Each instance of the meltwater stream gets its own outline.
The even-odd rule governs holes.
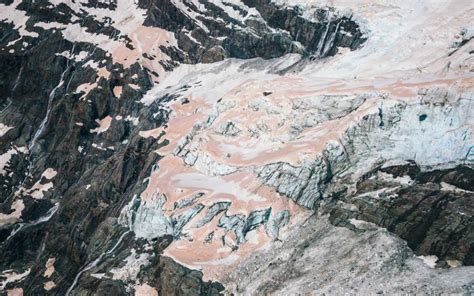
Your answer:
[[[88,264],[78,272],[72,284],[67,291],[65,295],[68,296],[72,291],[77,284],[78,281],[83,273],[97,266],[97,265],[105,256],[110,254],[113,253],[123,240],[124,238],[130,231],[125,231],[118,240],[116,244],[109,250],[103,253],[93,261]]]
[[[33,226],[49,221],[52,217],[57,211],[59,207],[59,203],[56,203],[53,207],[48,210],[45,216],[43,216],[34,221],[27,223],[22,223],[18,224],[18,228],[14,229],[6,239],[3,243],[4,244],[17,234],[19,232],[22,230],[27,228]]]
[[[45,128],[50,116],[54,98],[56,92],[64,83],[64,78],[65,74],[69,71],[70,67],[70,61],[71,60],[67,59],[66,69],[62,72],[58,85],[50,92],[48,101],[47,110],[46,114],[41,123],[38,129],[34,135],[28,147],[29,151],[31,152],[35,145],[37,140],[39,137],[43,132]],[[75,46],[75,42],[71,49],[70,54],[71,56],[74,52]]]

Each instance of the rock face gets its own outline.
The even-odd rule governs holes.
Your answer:
[[[240,295],[281,294],[287,295],[317,291],[330,294],[395,294],[401,291],[408,294],[431,293],[472,293],[472,280],[463,286],[456,282],[461,278],[473,276],[472,268],[463,267],[439,270],[434,270],[413,255],[411,251],[402,240],[393,237],[387,230],[378,228],[374,225],[366,222],[358,224],[356,233],[345,228],[332,226],[324,217],[319,216],[318,219],[309,219],[301,226],[300,231],[291,234],[288,239],[274,246],[273,250],[257,252],[243,262],[235,271],[224,277],[223,282],[230,291]]]
[[[340,0],[331,2],[288,0],[198,0],[42,1],[12,0],[0,2],[0,254],[0,295],[170,295],[372,293],[473,293],[474,117],[473,35],[470,26],[472,1],[428,1],[424,3],[365,1],[356,4]]]
[[[295,7],[286,7],[276,4],[269,0],[257,1],[245,1],[233,3],[222,1],[202,1],[195,3],[186,1],[178,2],[168,0],[162,1],[144,0],[139,2],[139,7],[147,9],[147,16],[144,25],[149,26],[160,27],[175,33],[178,49],[166,49],[165,52],[180,62],[193,63],[206,63],[219,61],[229,57],[245,59],[260,57],[266,59],[278,57],[290,53],[298,53],[318,58],[330,56],[336,54],[339,46],[355,50],[366,40],[357,23],[352,19],[350,14],[345,14],[337,11],[332,8],[319,8],[314,13],[314,18],[310,20],[304,17],[302,9]]]
[[[402,166],[387,167],[367,176],[357,184],[357,190],[354,196],[348,199],[358,210],[353,211],[349,210],[349,218],[372,222],[396,234],[407,241],[409,247],[418,255],[436,255],[440,260],[438,265],[460,262],[464,265],[473,265],[473,257],[474,253],[472,248],[473,236],[472,209],[469,205],[473,200],[472,182],[473,174],[472,168],[460,167],[447,170],[437,170],[429,172],[420,172],[419,168],[413,164]],[[343,215],[334,214],[332,217],[335,221],[340,219]]]

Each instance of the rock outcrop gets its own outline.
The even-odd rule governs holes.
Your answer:
[[[276,0],[137,0],[103,1],[9,0],[0,2],[0,232],[0,294],[19,295],[201,295],[279,293],[391,293],[403,288],[408,293],[472,293],[473,238],[473,95],[472,56],[474,49],[469,13],[474,7],[469,1],[415,3],[395,0],[394,4],[336,1],[329,6],[318,1]]]

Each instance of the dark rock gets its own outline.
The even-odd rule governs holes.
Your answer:
[[[349,212],[336,207],[331,210],[331,221],[337,225],[348,225],[343,222],[352,217],[361,220],[372,222],[396,234],[406,241],[417,255],[435,255],[441,260],[458,260],[467,265],[473,265],[474,247],[474,222],[473,218],[474,210],[474,195],[472,191],[473,169],[465,167],[458,167],[453,169],[422,172],[416,164],[412,163],[404,166],[395,166],[382,169],[380,171],[392,174],[395,178],[407,176],[414,180],[412,184],[401,185],[395,181],[391,182],[378,178],[376,172],[372,173],[372,178],[362,180],[357,183],[357,192],[351,196],[346,196],[345,200],[355,205],[359,209],[355,212]],[[443,182],[451,185],[453,188],[444,189]],[[371,197],[377,193],[377,197]]]

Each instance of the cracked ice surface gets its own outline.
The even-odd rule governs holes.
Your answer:
[[[324,193],[329,163],[334,173],[361,175],[378,163],[414,160],[425,170],[453,167],[459,164],[472,165],[474,160],[472,149],[474,76],[469,53],[474,47],[472,40],[453,54],[450,45],[454,37],[470,18],[467,12],[474,4],[468,1],[430,1],[416,5],[402,1],[364,1],[360,4],[342,0],[333,2],[341,10],[350,9],[352,14],[365,22],[369,38],[367,44],[357,51],[340,53],[334,57],[311,63],[296,55],[265,61],[258,59],[246,61],[232,59],[213,64],[181,65],[164,77],[141,101],[147,105],[166,94],[175,94],[187,100],[187,105],[178,100],[169,102],[167,108],[172,111],[167,126],[151,131],[142,131],[142,136],[169,140],[169,144],[156,151],[163,157],[149,177],[146,190],[140,195],[140,208],[159,208],[160,222],[156,223],[157,217],[145,216],[130,223],[139,232],[148,228],[146,236],[152,237],[165,233],[174,235],[177,239],[164,251],[166,255],[187,266],[203,270],[205,277],[219,279],[224,271],[232,270],[257,250],[267,250],[275,245],[275,237],[285,241],[289,233],[297,229],[309,212],[294,203],[310,207]],[[290,4],[321,4],[317,1],[295,1]],[[133,214],[129,207],[122,215]],[[277,219],[279,223],[275,229],[271,226]],[[444,17],[446,9],[454,12]]]

